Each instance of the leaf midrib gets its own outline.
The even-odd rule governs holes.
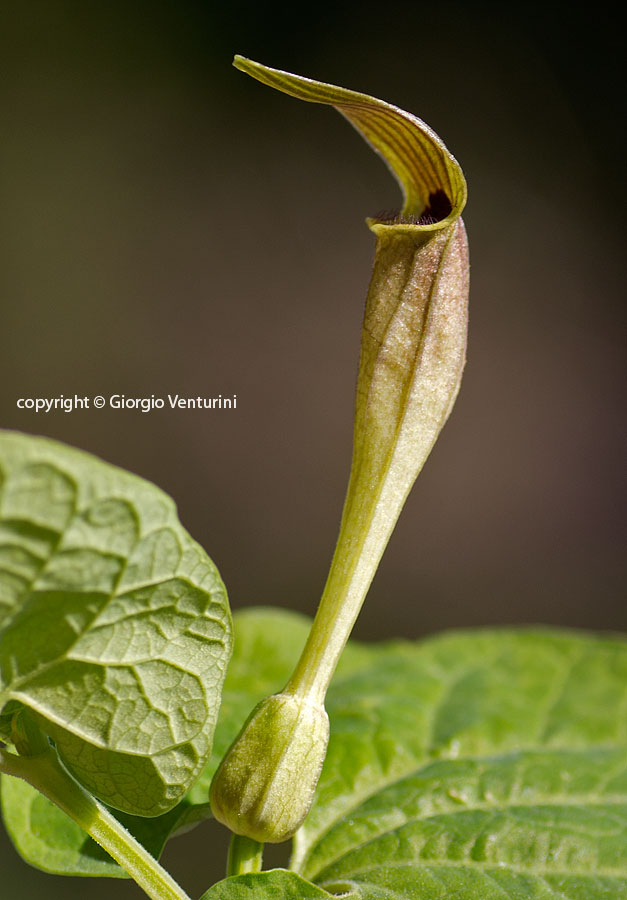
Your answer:
[[[85,635],[109,628],[112,624],[116,624],[150,614],[157,610],[162,610],[172,604],[153,608],[122,616],[113,622],[108,622],[93,628],[93,622],[100,616],[114,600],[124,599],[127,590],[121,594],[114,593],[106,594],[102,591],[102,596],[107,598],[102,608],[96,611],[90,622],[68,647],[64,653],[53,660],[42,664],[20,677],[11,679],[9,690],[4,690],[0,695],[0,709],[9,698],[13,695],[14,689],[20,689],[28,685],[29,680],[64,661],[75,661],[105,667],[129,667],[146,662],[153,661],[154,657],[135,660],[131,663],[122,661],[114,662],[109,660],[103,661],[71,655],[72,650]],[[177,574],[173,576],[192,590],[198,589],[196,585],[187,578]],[[157,588],[165,582],[157,581],[148,584],[142,585],[142,589]],[[86,592],[78,590],[65,590],[64,594],[79,595]],[[219,623],[219,617],[206,614],[203,618]],[[32,589],[28,599],[18,612],[26,610],[32,597]],[[220,639],[206,637],[208,643],[220,643]],[[196,618],[190,615],[190,622]]]
[[[69,733],[81,739],[91,746],[98,747],[102,749],[110,749],[105,741],[95,740],[93,736],[89,736],[72,726],[72,720],[60,719],[47,708],[42,707],[27,694],[23,695],[19,692],[12,691],[6,699],[14,699],[24,704],[47,720],[57,725]],[[196,731],[182,742],[173,743],[163,748],[150,756],[158,756],[166,752],[170,752],[180,746],[193,743],[197,736],[204,732],[201,724]],[[115,668],[132,670],[139,663],[135,662],[131,664],[127,663],[112,664],[107,663],[100,666],[109,669]],[[147,753],[126,749],[112,752],[123,752],[125,756],[146,757]],[[167,664],[169,668],[179,671],[184,675],[190,675],[190,672],[179,665],[168,660]],[[204,706],[208,709],[205,686],[200,678],[197,678],[198,685],[202,689]],[[59,660],[48,664],[36,673],[40,674],[43,669],[58,664]],[[141,695],[147,702],[151,709],[154,708],[143,691]],[[96,666],[101,665],[92,661],[85,661]],[[216,638],[212,643],[221,643]],[[151,658],[146,662],[154,662]]]

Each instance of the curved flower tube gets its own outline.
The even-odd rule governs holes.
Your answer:
[[[329,683],[407,496],[455,402],[465,361],[469,265],[466,235],[460,215],[466,201],[466,184],[461,168],[434,132],[415,116],[376,98],[266,67],[238,56],[233,65],[264,83],[302,100],[332,105],[347,118],[385,160],[403,189],[404,203],[400,216],[366,220],[377,239],[373,271],[364,316],[356,402],[352,467],[336,549],[319,608],[302,655],[284,691],[258,705],[224,759],[210,788],[214,815],[237,833],[261,842],[286,840],[297,830],[309,810],[326,751],[328,731],[324,700]]]

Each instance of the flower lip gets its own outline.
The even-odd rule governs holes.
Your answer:
[[[391,104],[368,95],[264,66],[237,55],[234,60],[235,66],[263,83],[305,101],[330,105],[343,115],[384,160],[401,187],[403,194],[402,221],[396,222],[382,221],[378,218],[368,219],[366,224],[377,233],[390,227],[415,232],[419,228],[425,238],[430,234],[454,224],[465,206],[467,195],[466,183],[460,165],[434,131],[417,117]],[[434,206],[434,197],[443,203]]]

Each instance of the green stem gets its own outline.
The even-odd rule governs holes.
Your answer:
[[[61,764],[53,748],[40,755],[29,757],[18,756],[0,747],[0,772],[21,778],[43,794],[77,823],[120,864],[152,900],[191,900],[171,877],[147,851],[121,824],[111,813],[73,779]]]
[[[264,844],[245,836],[233,833],[229,849],[227,865],[227,876],[232,876],[247,873],[254,873],[262,871],[262,861]]]
[[[369,494],[363,491],[359,479],[353,478],[349,487],[346,510],[328,578],[315,619],[300,658],[285,690],[298,696],[308,696],[315,702],[322,703],[338,661],[358,616],[399,512],[397,503],[390,504],[380,486]]]

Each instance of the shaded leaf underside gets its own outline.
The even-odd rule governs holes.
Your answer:
[[[55,442],[4,432],[0,437],[0,707],[11,710],[17,702],[29,708],[56,744],[62,759],[80,782],[108,804],[131,813],[154,816],[174,806],[199,773],[209,753],[230,646],[230,618],[224,590],[214,565],[179,524],[173,502],[151,484]],[[0,717],[4,738],[10,740],[10,714]]]

